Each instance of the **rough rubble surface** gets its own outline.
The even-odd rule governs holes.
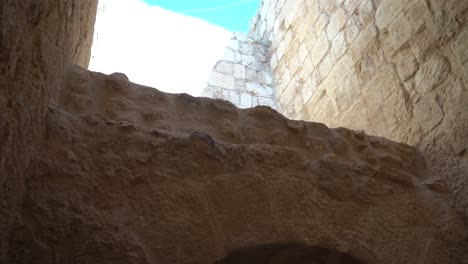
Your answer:
[[[443,203],[444,194],[431,191],[421,183],[425,178],[425,165],[416,148],[342,128],[330,129],[322,124],[288,120],[266,106],[242,110],[225,101],[162,93],[155,89],[130,83],[125,75],[117,73],[108,76],[73,66],[67,69],[58,105],[49,107],[44,145],[35,156],[31,169],[35,173],[26,183],[27,194],[22,205],[24,222],[15,228],[13,261],[28,263],[213,263],[238,249],[278,243],[298,243],[338,251],[365,263],[455,263],[456,245],[463,240],[462,224]]]

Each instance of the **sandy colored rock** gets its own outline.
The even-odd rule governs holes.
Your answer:
[[[330,129],[323,124],[288,120],[267,106],[241,110],[225,101],[162,93],[155,89],[130,83],[122,74],[104,75],[73,66],[68,68],[58,106],[48,108],[44,146],[34,158],[30,169],[35,172],[26,184],[27,194],[21,207],[26,219],[15,228],[13,263],[47,263],[57,258],[75,263],[213,263],[226,257],[235,250],[281,243],[298,243],[337,252],[365,263],[426,263],[425,258],[440,263],[454,263],[457,250],[454,246],[464,240],[461,223],[453,212],[443,205],[446,194],[432,190],[422,183],[427,177],[424,161],[415,148],[344,128]]]
[[[162,93],[155,89],[131,83],[123,72],[107,75],[91,72],[70,63],[87,66],[96,1],[3,1],[0,5],[0,111],[0,263],[305,263],[434,263],[449,264],[466,262],[466,197],[466,144],[467,140],[466,81],[462,70],[467,68],[463,40],[467,6],[463,1],[412,1],[401,7],[390,1],[322,1],[287,2],[286,8],[311,19],[311,29],[323,26],[322,36],[340,4],[347,21],[332,26],[339,36],[345,36],[349,48],[336,63],[317,61],[320,69],[308,74],[300,70],[291,73],[286,59],[302,57],[289,49],[300,51],[298,38],[312,48],[311,42],[320,41],[320,35],[298,36],[295,32],[308,32],[308,29],[294,30],[300,23],[294,12],[277,14],[284,22],[257,28],[274,29],[285,36],[283,42],[273,39],[277,90],[289,101],[281,106],[288,115],[312,119],[320,117],[327,123],[366,129],[357,132],[344,128],[331,129],[320,123],[289,120],[267,106],[241,110],[226,101]],[[386,44],[390,37],[377,29],[373,23],[389,29],[402,11],[416,32],[388,50]],[[405,68],[396,62],[403,51],[418,62]],[[314,89],[303,101],[301,88],[305,77]],[[417,143],[419,148],[368,135],[379,134],[411,143]],[[334,50],[327,41],[326,60]],[[267,14],[271,18],[276,6],[272,3]],[[425,14],[434,16],[434,20],[424,20]],[[346,95],[357,95],[354,103]]]

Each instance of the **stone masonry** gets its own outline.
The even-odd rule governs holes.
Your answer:
[[[275,99],[274,92],[273,77],[268,63],[267,62],[268,45],[260,41],[254,41],[241,33],[235,33],[225,50],[224,58],[217,62],[209,79],[207,87],[202,91],[202,96],[226,100],[241,108],[248,108],[260,105],[264,105],[269,106],[275,109],[277,104]]]
[[[322,122],[332,127],[343,126],[418,146],[424,153],[433,175],[427,182],[437,182],[438,188],[452,192],[455,206],[468,222],[468,1],[461,0],[263,0],[250,32],[251,38],[271,42],[269,63],[274,74],[276,92],[280,112],[291,118]]]

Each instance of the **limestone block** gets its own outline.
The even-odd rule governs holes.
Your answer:
[[[252,95],[247,93],[241,93],[240,98],[240,102],[239,107],[242,108],[248,108],[252,107]]]
[[[246,70],[245,66],[244,66],[240,64],[234,64],[233,71],[233,76],[238,79],[245,79],[246,77]]]
[[[267,55],[267,47],[266,49],[265,45],[259,43],[255,43],[251,46],[253,46],[253,52],[258,53],[262,55]]]
[[[401,89],[401,84],[396,76],[396,74],[391,66],[386,66],[378,71],[372,80],[365,85],[362,90],[362,95],[370,115],[369,119],[385,123],[385,126],[380,127],[378,123],[372,130],[376,133],[381,134],[400,129],[408,115],[408,111],[404,107],[405,99]],[[376,112],[381,112],[383,116],[383,119],[373,119],[372,114]],[[392,105],[392,107],[385,107],[385,105]]]
[[[234,53],[234,63],[243,63],[243,55],[241,55],[241,53],[237,51],[235,52]]]
[[[345,125],[349,128],[355,130],[368,130],[369,127],[373,126],[369,120],[367,110],[363,100],[361,96],[352,98],[351,105],[346,111],[338,116],[339,120],[339,124]],[[372,123],[376,123],[374,118]],[[352,115],[352,119],[348,118]],[[378,118],[377,122],[379,122]]]
[[[228,100],[229,98],[229,90],[218,87],[214,87],[213,93],[212,97],[214,98]]]
[[[412,34],[419,32],[424,25],[426,23],[431,21],[432,14],[431,13],[429,9],[425,0],[416,0],[414,1],[408,5],[404,12],[404,14],[407,20],[409,25],[412,29]]]
[[[270,1],[263,1],[261,4],[259,11],[260,11],[260,17],[261,19],[265,19],[266,18],[268,13],[270,10]],[[274,6],[271,6],[271,9],[274,9]]]
[[[215,70],[221,73],[228,74],[228,75],[232,75],[233,73],[234,64],[232,62],[224,61],[220,61],[216,64],[215,69]]]
[[[248,42],[249,38],[248,40],[248,36],[247,36],[242,33],[235,33],[235,39],[239,40],[241,42]]]
[[[353,72],[352,69],[355,65],[354,60],[353,62],[352,58],[350,54],[349,56],[347,52],[340,60],[336,61],[335,66],[334,66],[332,71],[330,74],[330,78],[337,79],[335,80],[340,80],[345,76],[350,73]]]
[[[342,113],[351,108],[357,101],[361,99],[360,89],[360,85],[356,73],[347,73],[344,68],[342,74],[343,77],[338,80],[333,94],[335,98],[337,105],[338,110]]]
[[[336,0],[335,3],[336,6],[338,6],[342,5],[345,1],[346,0]]]
[[[431,7],[432,21],[431,25],[440,45],[444,45],[447,43],[459,32],[460,22],[455,19],[448,9],[446,5],[437,8]]]
[[[254,53],[254,56],[257,62],[259,62],[263,63],[267,61],[267,57],[264,55],[258,52],[259,53]]]
[[[419,64],[417,60],[413,54],[412,53],[410,48],[407,48],[402,50],[396,55],[394,60],[396,64],[398,74],[403,81],[407,80],[414,75],[414,73],[418,70]]]
[[[461,24],[465,24],[465,26],[467,21],[468,23],[468,1],[452,0],[448,0],[446,4],[451,12],[455,18]]]
[[[285,4],[284,8],[286,9],[285,20],[284,20],[286,28],[289,28],[290,26],[297,17],[301,17],[297,15],[299,14],[297,13],[301,11],[301,9],[304,10],[303,5],[304,7],[304,0],[297,0],[293,1],[286,1]]]
[[[361,2],[361,0],[345,0],[344,5],[343,5],[346,10],[348,13],[349,14],[353,14],[355,11],[359,6]]]
[[[313,72],[315,68],[312,60],[310,54],[309,55],[305,60],[303,63],[303,70],[301,71],[303,76],[306,77],[303,79],[305,79]]]
[[[289,83],[286,87],[286,88],[283,92],[279,98],[280,102],[285,104],[286,105],[293,101],[294,98],[297,94],[297,87],[295,79],[289,82]]]
[[[381,2],[376,12],[375,21],[376,19],[376,24],[380,30],[387,28],[390,24],[403,10],[407,4],[409,2],[406,0],[381,0]]]
[[[462,72],[463,80],[465,88],[466,89],[468,89],[468,63],[465,63],[462,68]]]
[[[201,93],[200,96],[205,97],[213,98],[214,91],[215,87],[213,86],[208,85]]]
[[[246,86],[246,81],[243,79],[235,79],[235,91],[244,91]]]
[[[291,57],[289,58],[288,65],[289,70],[292,75],[295,75],[299,73],[302,67],[301,67],[302,65],[299,52],[291,52]]]
[[[348,43],[352,43],[355,40],[359,33],[359,28],[358,28],[354,19],[355,18],[349,18],[347,22],[347,24],[345,28],[345,36]]]
[[[363,29],[350,47],[352,59],[356,62],[361,60],[365,54],[368,54],[375,51],[379,45],[377,41],[377,32],[375,26],[370,25]]]
[[[293,32],[289,29],[286,33],[284,39],[284,41],[286,49],[290,50],[291,43],[293,39]]]
[[[452,45],[454,51],[456,56],[457,56],[461,63],[464,64],[468,61],[468,26],[465,26],[464,30],[460,34],[456,39]]]
[[[238,40],[236,39],[231,39],[228,46],[231,50],[239,50],[240,46],[240,44]]]
[[[317,41],[318,37],[315,33],[314,31],[311,31],[306,37],[300,46],[305,45],[309,52],[312,50],[315,45]]]
[[[322,77],[322,78],[326,78],[332,69],[335,65],[336,60],[335,55],[331,52],[329,52],[323,59],[321,63],[319,65],[319,70]],[[346,71],[349,69],[344,69],[342,70]]]
[[[273,9],[272,7],[269,11],[265,20],[265,22],[267,25],[267,29],[270,34],[273,30],[275,25],[275,18],[276,20],[275,13],[276,15],[274,7]]]
[[[276,53],[274,53],[271,55],[270,62],[270,66],[271,70],[275,71],[277,67],[278,63],[278,61]]]
[[[332,45],[334,53],[336,58],[340,58],[343,54],[344,55],[347,49],[347,44],[345,39],[345,35],[343,31],[340,31],[335,37],[332,42]]]
[[[434,34],[434,32],[426,27],[422,31],[418,32],[412,36],[410,42],[413,52],[418,60],[418,61],[423,62],[430,53],[433,52],[437,44],[437,39]]]
[[[306,43],[302,43],[302,45],[300,45],[299,50],[299,54],[300,62],[303,63],[307,57],[309,52],[305,44]]]
[[[335,120],[339,113],[337,109],[336,104],[331,98],[327,97],[325,92],[325,97],[322,97],[320,101],[319,100],[315,106],[316,110],[311,108],[310,109],[309,115],[317,117],[317,121],[319,120],[323,122],[333,120]],[[319,111],[321,113],[317,114],[318,113],[311,114],[315,111]]]
[[[226,100],[230,99],[230,90],[226,89],[222,89],[221,94],[222,98]]]
[[[240,99],[241,101],[240,97],[241,99],[240,92],[238,91],[229,91],[229,101],[233,103],[234,105],[239,106],[240,104]]]
[[[270,71],[263,71],[262,74],[263,79],[263,83],[264,83],[271,86],[272,85],[274,84],[273,76]]]
[[[271,87],[262,85],[258,83],[251,82],[247,82],[246,85],[246,92],[248,92],[254,95],[266,97],[269,97],[273,95],[273,90]]]
[[[323,57],[327,52],[329,48],[329,43],[327,37],[328,36],[324,33],[322,33],[319,37],[316,43],[311,52],[312,59],[314,63],[315,67],[320,62]]]
[[[279,19],[275,19],[274,25],[273,28],[273,33],[274,35],[278,35],[280,26],[280,21]]]
[[[427,94],[429,95],[424,96],[415,104],[413,113],[413,117],[415,121],[419,124],[423,131],[428,132],[430,131],[438,125],[439,125],[444,115],[442,110],[437,102],[436,103],[435,95],[431,94]]]
[[[313,84],[312,77],[309,76],[306,80],[303,87],[300,91],[303,99],[303,102],[306,103],[309,101],[312,96],[313,91],[314,89]]]
[[[213,71],[208,82],[210,86],[211,85],[221,87],[228,89],[234,89],[235,85],[235,80],[233,76],[231,75],[224,74],[214,71]]]
[[[429,59],[426,63],[424,63],[416,74],[415,79],[415,87],[419,95],[424,95],[433,90],[447,79],[451,70],[451,67],[447,59],[439,56],[434,56]]]
[[[343,8],[339,8],[330,18],[330,23],[328,24],[327,31],[328,38],[329,40],[333,40],[336,35],[344,26],[346,24],[347,18],[346,14]]]
[[[223,58],[222,58],[223,60],[235,62],[234,51],[228,48],[226,48],[224,52]]]
[[[241,44],[240,52],[244,55],[252,55],[253,53],[253,49],[252,45],[248,44]]]
[[[255,59],[253,56],[247,55],[242,55],[242,64],[245,65],[252,65],[254,63]]]
[[[306,0],[306,7],[308,11],[308,14],[306,20],[307,25],[310,27],[315,24],[320,14],[319,5],[319,1],[311,0]]]
[[[294,98],[293,104],[294,104],[295,119],[302,119],[303,108],[304,104],[303,98],[300,93]]]
[[[390,42],[387,44],[392,47],[391,48],[393,52],[399,49],[405,44],[408,42],[412,35],[412,32],[411,25],[404,15],[400,14],[389,27]]]
[[[318,19],[315,24],[316,35],[320,36],[328,24],[329,20],[329,18],[327,14],[323,13],[321,13]]]
[[[257,106],[258,105],[263,105],[268,106],[272,108],[276,108],[276,101],[275,103],[274,99],[267,97],[256,97]]]
[[[331,13],[336,9],[338,5],[335,3],[338,1],[322,0],[316,0],[319,1],[320,11],[324,13]]]
[[[373,20],[374,16],[374,12],[372,0],[361,0],[361,1],[355,14],[356,23],[362,27],[366,26],[369,22]]]
[[[283,83],[283,89],[288,85],[292,78],[292,77],[288,69],[286,68],[281,77],[281,79]]]
[[[312,73],[312,79],[316,81],[317,85],[320,85],[322,82],[324,78],[323,77],[320,72],[319,68],[316,68]]]
[[[242,61],[244,65],[245,65],[253,69],[257,70],[261,70],[264,68],[263,63],[255,59],[255,57],[251,56],[243,55]]]
[[[259,80],[257,70],[249,68],[246,68],[246,79],[249,81],[258,82]]]
[[[281,41],[276,51],[276,55],[278,59],[278,61],[281,61],[283,57],[286,47],[285,46],[285,42],[283,41]]]

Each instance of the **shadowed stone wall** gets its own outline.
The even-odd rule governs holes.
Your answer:
[[[30,166],[31,160],[36,154],[45,133],[45,122],[48,104],[56,104],[61,83],[61,79],[65,66],[69,63],[75,63],[85,67],[88,65],[97,5],[97,1],[92,0],[74,1],[46,1],[2,0],[0,4],[0,141],[0,263],[16,263],[7,259],[7,254],[11,254],[10,247],[19,247],[10,240],[12,235],[21,236],[17,230],[13,231],[14,226],[18,227],[22,225],[22,219],[20,206],[25,192],[25,182],[31,174]]]

